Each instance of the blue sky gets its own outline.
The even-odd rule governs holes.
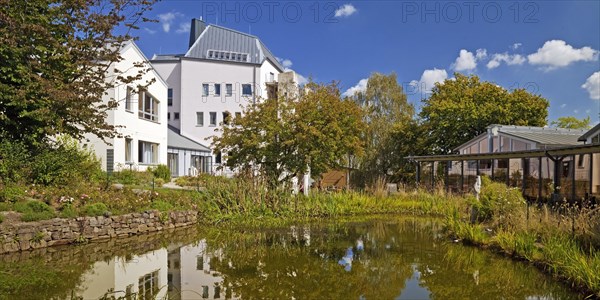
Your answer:
[[[285,65],[302,75],[321,82],[339,81],[342,91],[362,89],[371,72],[396,73],[411,102],[418,106],[434,82],[453,77],[453,73],[476,74],[483,80],[492,81],[508,89],[521,86],[550,100],[549,122],[561,116],[592,117],[592,123],[598,122],[600,115],[600,1],[361,1],[292,1],[288,2],[234,1],[182,1],[166,0],[156,4],[150,15],[160,22],[144,24],[138,34],[140,38],[137,43],[146,55],[185,53],[188,45],[190,19],[201,17],[210,24],[216,24],[257,35],[277,57],[281,58]]]

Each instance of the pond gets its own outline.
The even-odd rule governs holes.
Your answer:
[[[299,224],[278,229],[224,229],[188,228],[168,233],[149,235],[86,245],[46,249],[0,256],[0,299],[97,299],[101,298],[146,299],[375,299],[579,299],[577,293],[541,273],[534,267],[513,261],[488,252],[454,243],[443,236],[441,223],[436,219],[390,217]]]

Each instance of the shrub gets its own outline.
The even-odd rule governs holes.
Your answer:
[[[23,199],[25,194],[25,190],[23,186],[10,183],[2,187],[0,187],[0,202],[15,202]]]
[[[55,217],[55,213],[46,211],[44,212],[27,212],[22,215],[21,218],[22,221],[27,222],[51,219]]]
[[[171,178],[171,174],[169,169],[168,166],[162,164],[152,169],[152,172],[155,178],[159,178],[164,180],[165,182],[169,182]]]
[[[482,185],[479,202],[474,198],[470,198],[469,202],[477,209],[479,221],[492,221],[500,226],[514,226],[520,219],[523,216],[525,201],[519,189],[507,187],[505,184],[491,181],[488,177],[482,175]]]
[[[90,216],[101,216],[108,212],[108,210],[107,206],[103,203],[92,203],[94,204],[89,204],[83,207],[83,211],[85,215]]]
[[[21,201],[13,204],[14,210],[21,213],[21,220],[26,222],[50,219],[56,217],[53,209],[45,203],[40,201]]]
[[[154,181],[155,186],[158,187],[162,187],[165,183],[165,181],[161,178],[156,178]]]
[[[4,220],[4,215],[2,214],[0,214],[0,222],[1,224]]]
[[[170,211],[174,208],[172,204],[168,202],[160,200],[159,200],[152,202],[151,207],[152,208],[158,210],[162,212]]]
[[[120,183],[127,185],[136,185],[145,184],[151,182],[154,175],[150,172],[140,172],[129,170],[121,170],[123,171],[113,173],[116,180]]]
[[[77,211],[73,206],[69,205],[67,206],[65,206],[60,213],[60,217],[63,218],[76,218],[78,215]]]

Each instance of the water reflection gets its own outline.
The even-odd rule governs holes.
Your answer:
[[[82,273],[72,288],[45,294],[42,298],[95,299],[103,298],[146,299],[279,299],[284,298],[307,299],[519,299],[575,299],[579,297],[531,267],[500,258],[477,249],[444,242],[438,221],[423,219],[376,220],[319,224],[302,224],[279,230],[228,230],[218,229],[198,230],[192,238],[171,240],[162,247],[153,246],[145,252],[117,254],[86,264],[81,256],[72,255],[71,264],[81,264]],[[11,299],[28,296],[27,290],[11,292]],[[14,264],[16,269],[30,262],[30,258]],[[14,272],[9,268],[3,272]]]

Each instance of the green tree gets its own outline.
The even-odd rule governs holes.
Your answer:
[[[352,98],[364,109],[364,120],[367,126],[364,133],[365,149],[365,154],[360,162],[360,171],[353,176],[359,185],[369,184],[374,180],[381,177],[394,180],[404,176],[406,168],[410,165],[403,158],[411,154],[411,144],[415,142],[412,134],[415,130],[414,115],[415,111],[413,105],[408,103],[406,95],[397,81],[397,76],[393,73],[388,75],[377,73],[373,73],[368,80],[366,91],[357,92]]]
[[[222,136],[214,138],[213,145],[216,151],[225,153],[226,163],[228,167],[244,170],[256,170],[266,178],[271,187],[276,187],[292,178],[308,171],[315,177],[329,170],[345,166],[348,155],[358,155],[362,154],[361,131],[363,127],[361,110],[354,102],[341,99],[337,84],[323,85],[309,82],[305,87],[307,91],[297,99],[268,99],[247,107],[242,117],[236,118],[222,128]]]
[[[590,125],[591,120],[589,116],[586,118],[580,120],[573,116],[567,116],[563,117],[560,117],[556,120],[551,122],[552,126],[557,128],[578,129],[590,129],[591,127],[591,123]]]
[[[131,34],[140,22],[147,21],[142,15],[151,8],[154,0],[93,0],[89,1],[45,0],[0,0],[0,139],[24,142],[29,148],[45,144],[51,137],[62,134],[68,135],[80,140],[88,132],[102,138],[115,136],[114,128],[105,123],[106,111],[116,106],[116,101],[101,102],[106,90],[116,85],[133,81],[140,76],[121,76],[117,69],[114,78],[107,78],[107,71],[113,63],[121,59],[119,53],[122,43],[133,38]]]
[[[445,80],[443,84],[436,84],[430,97],[424,100],[420,116],[427,145],[423,152],[430,154],[450,154],[454,148],[468,141],[474,137],[486,131],[486,127],[492,124],[520,125],[525,126],[545,126],[548,113],[549,102],[539,95],[532,94],[523,89],[517,89],[509,91],[491,82],[481,82],[476,75],[466,76],[455,72],[455,80]]]

